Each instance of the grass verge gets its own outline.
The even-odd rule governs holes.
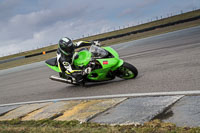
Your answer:
[[[95,123],[81,123],[78,121],[60,121],[48,120],[32,121],[28,121],[13,120],[9,121],[1,121],[0,124],[0,132],[3,133],[3,132],[8,133],[24,133],[28,132],[39,133],[63,133],[61,132],[70,133],[75,133],[73,132],[80,133],[130,133],[162,133],[167,133],[171,132],[178,133],[194,133],[200,132],[200,128],[180,127],[178,127],[174,124],[168,123],[164,123],[159,120],[155,120],[150,122],[148,122],[141,126],[140,124],[139,126],[133,125],[117,125],[113,126],[109,125],[102,125]]]

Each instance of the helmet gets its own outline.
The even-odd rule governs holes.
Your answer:
[[[73,55],[74,51],[74,45],[71,39],[70,39],[66,37],[63,38],[62,37],[59,41],[59,45],[58,43],[60,51],[65,55]]]

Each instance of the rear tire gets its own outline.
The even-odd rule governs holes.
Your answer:
[[[117,76],[123,79],[133,79],[137,77],[138,73],[138,71],[136,67],[131,64],[130,64],[126,62],[125,61],[121,67],[120,66],[117,72]]]

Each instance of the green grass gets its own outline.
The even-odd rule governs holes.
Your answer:
[[[179,127],[178,128],[175,124],[169,123],[164,123],[159,120],[155,120],[144,124],[143,126],[141,125],[117,125],[113,126],[104,124],[104,125],[99,124],[95,123],[81,123],[78,121],[60,121],[48,120],[32,121],[28,121],[13,120],[9,121],[1,121],[0,124],[0,132],[3,133],[24,133],[28,132],[37,133],[64,133],[62,132],[69,133],[196,133],[200,132],[200,128]]]

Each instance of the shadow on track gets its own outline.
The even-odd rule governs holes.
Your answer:
[[[116,84],[114,85],[123,83],[126,84],[128,82],[133,81],[141,77],[141,75],[139,75],[134,79],[126,80],[118,78],[117,78],[113,80],[106,81],[92,82],[88,82],[84,85],[86,86],[76,85],[72,85],[65,87],[69,89],[71,88],[72,89],[82,88],[85,89],[90,88],[99,87],[103,86],[102,87],[105,85],[109,85]]]

